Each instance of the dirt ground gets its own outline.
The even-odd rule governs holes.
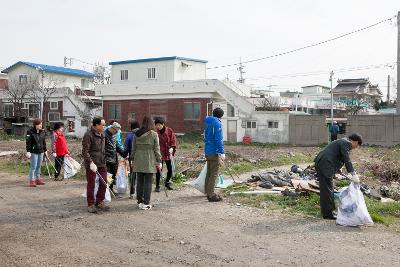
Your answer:
[[[152,201],[156,208],[149,211],[142,211],[137,209],[133,200],[125,199],[116,200],[111,203],[112,210],[108,213],[90,214],[86,212],[85,199],[80,196],[85,187],[85,182],[72,180],[64,182],[47,181],[45,186],[34,188],[26,187],[26,180],[25,176],[0,173],[0,258],[1,266],[196,266],[329,266],[337,265],[348,266],[399,266],[400,262],[399,234],[392,232],[381,226],[362,228],[348,228],[336,226],[332,221],[319,220],[251,208],[228,203],[208,203],[200,193],[188,187],[170,193],[167,199],[163,193],[153,193]]]

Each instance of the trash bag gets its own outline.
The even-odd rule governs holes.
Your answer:
[[[74,176],[80,171],[81,165],[75,160],[71,157],[70,156],[66,156],[64,159],[64,178],[67,179],[68,179]]]
[[[352,182],[349,186],[342,189],[339,194],[339,205],[337,218],[336,223],[340,225],[347,226],[372,225],[373,223],[366,206],[363,194],[360,189],[360,184]]]
[[[107,185],[107,189],[106,189],[104,202],[106,203],[110,203],[111,201],[111,195],[110,190],[108,184]],[[96,196],[98,191],[99,185],[100,180],[98,175],[96,175],[95,186],[94,193],[94,197],[96,201]],[[87,198],[87,192],[85,189],[85,191],[82,195],[82,197]]]
[[[192,186],[199,191],[204,194],[205,192],[205,182],[207,171],[207,162],[204,166],[197,179],[191,182],[190,185]]]
[[[128,179],[126,162],[125,161],[121,161],[118,167],[118,170],[116,176],[116,189],[119,195],[120,194],[124,194],[127,192],[128,184]]]

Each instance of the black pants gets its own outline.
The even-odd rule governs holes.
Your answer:
[[[55,174],[55,178],[59,178],[58,177],[60,174],[62,166],[63,168],[64,162],[64,156],[57,156],[55,159],[55,169],[56,173]]]
[[[119,164],[107,162],[106,164],[107,170],[108,173],[112,174],[112,177],[113,181],[110,185],[110,189],[112,189],[116,182],[116,176],[118,165]]]
[[[167,177],[165,183],[165,184],[169,184],[172,177],[172,161],[170,160],[166,160],[164,161],[162,161],[162,167],[163,169],[164,162],[167,167]],[[161,171],[157,171],[156,178],[156,187],[158,188],[160,187]]]
[[[336,139],[337,141],[337,134],[331,134],[331,142],[335,141]]]
[[[146,205],[149,205],[151,196],[152,186],[153,174],[151,173],[136,173],[137,175],[137,200],[138,204],[143,203]]]
[[[333,182],[333,177],[326,177],[316,166],[317,174],[319,179],[320,193],[320,199],[321,213],[323,217],[329,217],[333,216],[333,212],[335,209],[334,195]]]
[[[136,194],[135,193],[135,189],[137,177],[137,173],[135,173],[131,171],[130,174],[130,195]]]

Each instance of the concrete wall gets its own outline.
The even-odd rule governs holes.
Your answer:
[[[388,114],[386,115],[365,115],[349,116],[348,118],[346,131],[348,135],[352,133],[358,133],[362,135],[364,144],[386,146],[390,146],[400,144],[400,115]]]
[[[291,114],[289,118],[289,143],[292,145],[305,145],[303,146],[312,145],[317,145],[328,142],[328,131],[326,127],[325,120],[325,116],[313,115],[299,115]]]

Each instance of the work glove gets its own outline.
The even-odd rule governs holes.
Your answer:
[[[97,172],[97,170],[98,170],[96,165],[92,162],[90,164],[90,170],[93,172]]]
[[[56,158],[57,156],[57,154],[56,153],[52,153],[53,157]]]
[[[29,160],[31,157],[31,153],[29,152],[28,153],[27,151],[26,156]]]
[[[160,172],[161,172],[161,163],[157,163],[156,166],[156,170]]]
[[[353,181],[355,183],[360,183],[360,180],[358,175],[356,174],[354,174],[349,177],[351,181]]]
[[[174,151],[174,149],[172,147],[169,149],[169,153],[172,155]]]
[[[219,155],[221,160],[224,161],[225,161],[226,156],[224,155],[226,154],[221,154]]]

